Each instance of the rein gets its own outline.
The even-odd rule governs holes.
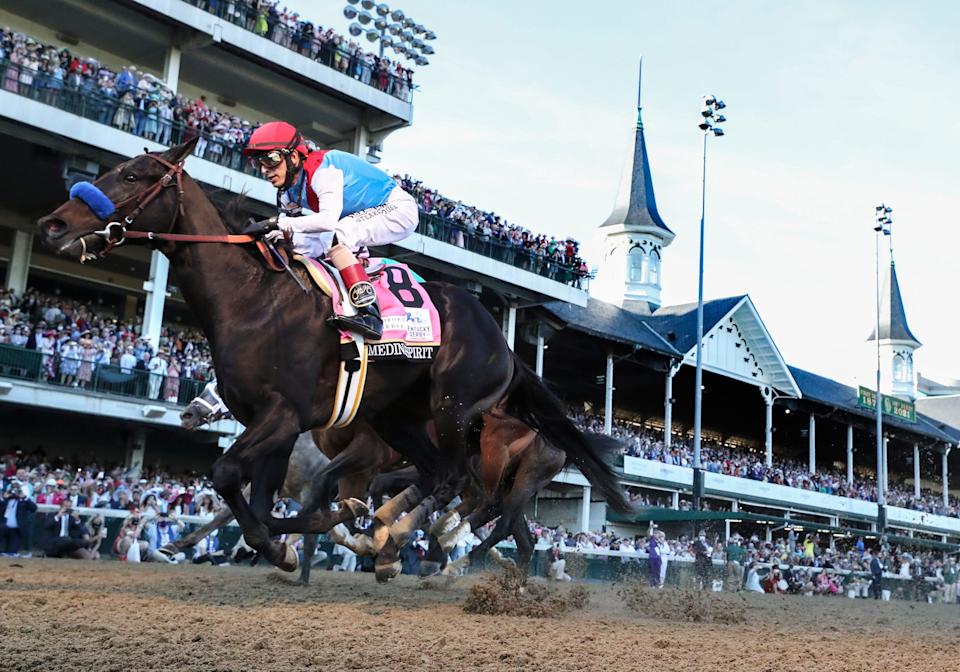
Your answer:
[[[183,160],[175,164],[153,154],[144,154],[167,168],[167,172],[154,184],[143,191],[116,204],[92,183],[78,183],[71,191],[71,198],[75,195],[82,200],[103,220],[134,201],[137,207],[121,221],[109,221],[103,229],[91,233],[105,239],[105,248],[95,255],[87,252],[84,236],[79,239],[82,247],[81,262],[94,258],[103,258],[113,249],[123,244],[127,240],[145,239],[152,242],[161,241],[188,243],[211,243],[242,244],[255,243],[266,264],[272,271],[283,272],[288,267],[289,261],[285,250],[268,244],[256,237],[244,234],[180,234],[172,232],[178,218],[184,214],[183,203]],[[177,185],[177,202],[167,232],[129,230],[137,218],[165,189]],[[102,200],[109,202],[113,210],[103,217],[97,206],[102,206]]]

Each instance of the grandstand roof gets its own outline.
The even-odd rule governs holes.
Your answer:
[[[894,262],[891,260],[884,284],[884,290],[881,296],[880,319],[879,329],[880,333],[880,340],[907,341],[918,347],[922,345],[912,333],[908,326]],[[877,339],[876,328],[874,328],[867,340],[872,341]]]
[[[864,417],[874,417],[874,411],[858,406],[856,389],[833,380],[790,365],[790,370],[801,389],[804,399],[840,409]],[[960,438],[960,430],[930,417],[917,412],[917,423],[909,423],[890,416],[885,416],[883,420],[885,425],[924,435],[938,441],[955,442]]]
[[[613,210],[601,227],[622,226],[627,229],[658,229],[666,245],[674,238],[674,234],[663,221],[657,209],[648,158],[641,114],[640,95],[640,85],[643,79],[638,77],[637,123],[632,143],[631,160],[630,166],[625,166],[617,196]]]
[[[645,323],[645,318],[633,312],[605,302],[590,298],[586,307],[580,307],[564,302],[558,301],[545,304],[544,308],[565,323],[567,327],[586,334],[606,339],[640,346],[653,351],[677,357],[682,354],[653,329]]]
[[[640,315],[633,311],[591,298],[583,308],[563,302],[552,302],[544,305],[545,309],[566,323],[568,327],[594,336],[633,344],[669,355],[682,356],[696,345],[696,303],[662,307],[649,315]],[[743,295],[704,302],[704,333],[708,332],[743,299]]]
[[[644,318],[652,329],[669,341],[674,348],[682,353],[690,351],[696,344],[697,303],[690,303],[673,306],[663,306],[657,309],[649,316]],[[746,295],[704,301],[704,334],[708,332],[744,299]]]

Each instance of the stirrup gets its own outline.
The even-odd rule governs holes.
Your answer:
[[[382,337],[383,325],[381,319],[369,313],[365,313],[361,312],[354,316],[338,315],[333,315],[328,318],[328,324],[342,330],[353,332],[357,333],[371,340],[378,340]]]

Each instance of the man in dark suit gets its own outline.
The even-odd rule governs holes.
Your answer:
[[[12,556],[19,553],[25,542],[28,542],[33,522],[33,516],[37,508],[36,504],[25,497],[19,483],[15,481],[8,489],[4,496],[0,518],[0,554],[7,556]]]
[[[883,552],[879,550],[873,556],[870,561],[870,570],[872,577],[872,581],[870,589],[874,599],[880,599],[882,591],[882,583],[884,567],[883,562]]]
[[[61,558],[90,559],[89,547],[92,542],[78,512],[73,509],[70,499],[65,499],[60,506],[60,510],[55,514],[47,525],[47,529],[52,537],[46,546],[46,557]]]

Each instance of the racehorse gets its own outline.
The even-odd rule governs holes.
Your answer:
[[[183,171],[183,162],[192,152],[196,139],[161,153],[147,153],[120,164],[83,190],[37,223],[45,244],[60,255],[82,261],[105,255],[128,239],[149,242],[168,257],[179,286],[209,340],[224,402],[246,428],[231,449],[215,461],[212,472],[215,488],[237,517],[247,543],[271,563],[290,572],[298,565],[295,551],[271,539],[271,534],[320,532],[366,513],[363,503],[344,498],[338,511],[322,511],[289,520],[270,517],[274,495],[283,483],[292,446],[301,431],[324,425],[331,413],[340,359],[340,336],[325,325],[333,306],[325,294],[300,292],[288,276],[265,267],[256,249],[248,236],[232,237],[222,216],[197,183]],[[555,399],[534,375],[516,376],[518,360],[508,348],[498,325],[475,297],[463,289],[442,283],[426,283],[424,287],[441,315],[442,339],[433,359],[422,363],[378,361],[370,365],[362,404],[352,431],[371,429],[392,445],[388,434],[398,427],[432,421],[436,437],[436,453],[407,455],[417,467],[434,473],[432,493],[417,506],[417,520],[451,501],[468,479],[467,458],[474,451],[482,413],[494,407],[512,387],[511,413],[542,433],[549,443],[560,448],[617,511],[631,508],[609,465],[565,416]],[[252,485],[249,504],[241,492],[246,481]]]

